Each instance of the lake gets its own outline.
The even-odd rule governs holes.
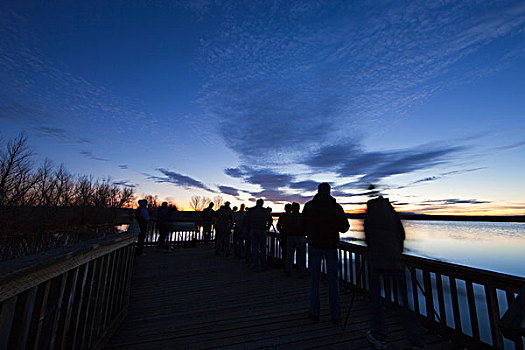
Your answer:
[[[464,221],[426,221],[404,220],[403,224],[406,232],[405,253],[412,255],[484,269],[518,276],[525,277],[525,223],[474,222]],[[341,235],[341,239],[348,242],[365,245],[364,240],[363,221],[358,219],[350,219],[351,230]]]

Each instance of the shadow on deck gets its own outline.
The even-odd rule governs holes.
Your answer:
[[[321,283],[321,321],[315,324],[307,318],[309,301],[308,288],[308,279],[286,278],[279,268],[257,273],[252,272],[244,262],[232,258],[216,257],[211,247],[188,248],[177,248],[173,252],[152,248],[146,249],[146,255],[136,260],[133,275],[130,311],[123,323],[107,345],[108,349],[124,348],[129,349],[211,349],[215,348],[240,349],[272,348],[297,349],[319,348],[328,349],[372,349],[365,337],[368,327],[368,300],[359,294],[356,298],[346,331],[330,322],[327,293],[327,282]],[[389,349],[409,348],[402,321],[393,312],[387,311],[385,316],[389,332]],[[428,348],[440,349],[455,348],[453,344],[437,335],[427,333]],[[342,313],[346,313],[351,294],[349,290],[341,289]]]

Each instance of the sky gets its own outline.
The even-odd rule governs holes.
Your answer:
[[[335,199],[349,212],[362,211],[368,198],[368,186],[373,183],[400,211],[431,214],[525,215],[525,3],[521,1],[198,1],[9,1],[0,3],[0,135],[5,141],[24,131],[38,163],[47,158],[77,174],[92,174],[134,188],[137,195],[156,194],[188,210],[191,196],[222,197],[236,205],[262,198],[277,211],[288,201],[307,202],[315,194],[318,182],[330,182]]]

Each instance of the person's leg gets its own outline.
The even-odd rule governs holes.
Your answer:
[[[143,251],[144,243],[146,235],[147,227],[147,225],[140,225],[140,231],[138,236],[138,240],[135,254],[138,256],[142,255]]]
[[[326,258],[327,270],[329,285],[329,297],[330,311],[332,319],[337,321],[341,319],[340,301],[339,290],[339,283],[338,272],[339,266],[337,249],[327,249],[326,252]]]
[[[229,256],[231,254],[230,252],[231,244],[230,246],[231,234],[231,230],[232,229],[228,228],[224,230],[223,245],[223,251],[225,254],[225,256]]]
[[[246,229],[245,242],[245,256],[246,262],[247,264],[251,264],[253,259],[252,257],[253,253],[252,245],[251,234],[250,230]]]
[[[220,227],[216,227],[215,247],[215,254],[219,256],[222,250],[223,243],[223,239],[224,233],[222,228]]]
[[[267,244],[266,239],[267,239],[266,235],[266,231],[262,230],[259,234],[259,242],[261,258],[261,268],[263,271],[267,269]]]
[[[294,244],[295,246],[294,238],[296,237],[290,236],[288,237],[287,238],[286,245],[287,253],[286,251],[285,270],[285,271],[288,276],[291,272],[291,268],[293,264],[293,258]]]
[[[281,235],[280,243],[281,247],[282,257],[282,266],[284,271],[286,271],[286,264],[288,252],[288,247],[287,249],[288,243],[288,239],[287,235]]]
[[[407,333],[408,337],[410,341],[413,345],[421,347],[426,345],[426,342],[423,329],[416,314],[408,309],[407,289],[406,280],[405,269],[401,270],[392,272],[393,280],[398,292],[399,303],[402,307],[404,320]]]
[[[310,313],[314,316],[319,316],[320,312],[320,301],[319,290],[320,276],[321,260],[322,256],[320,250],[310,246],[309,248],[310,276]]]
[[[211,223],[203,223],[203,237],[204,243],[208,243],[210,241],[211,235]]]
[[[257,231],[251,229],[250,233],[252,249],[252,266],[254,270],[258,270],[259,268],[259,260],[258,243]]]
[[[305,270],[306,266],[305,267],[306,259],[306,240],[304,236],[299,236],[297,240],[296,257],[297,261],[299,276],[304,278],[305,274]]]
[[[370,288],[370,316],[369,314],[370,322],[370,334],[376,339],[380,341],[385,341],[387,336],[387,332],[384,323],[381,304],[380,285],[380,272],[376,269],[372,268],[370,272],[370,278],[369,282]]]

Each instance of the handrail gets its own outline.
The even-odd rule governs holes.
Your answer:
[[[101,240],[84,242],[78,245],[53,251],[0,264],[0,349],[22,348],[46,349],[51,348],[74,349],[96,349],[101,347],[108,336],[120,323],[126,314],[129,301],[130,284],[136,237],[136,225],[130,225],[128,232]]]
[[[523,348],[523,337],[505,338],[498,326],[499,320],[505,310],[511,306],[517,294],[525,284],[525,278],[449,263],[404,254],[403,257],[407,267],[407,278],[408,304],[410,309],[420,315],[427,323],[438,327],[461,343],[478,348],[504,348],[504,342],[513,342],[517,350]],[[367,247],[347,242],[341,242],[338,249],[340,278],[343,283],[356,288],[361,285],[363,290],[368,290],[368,264],[366,258]],[[271,232],[268,235],[268,249],[269,261],[281,260],[280,243],[275,233]],[[401,305],[395,285],[387,280],[382,287],[382,295],[386,302],[396,305]],[[364,265],[365,273],[359,276],[359,272]],[[361,284],[357,282],[361,277]]]

